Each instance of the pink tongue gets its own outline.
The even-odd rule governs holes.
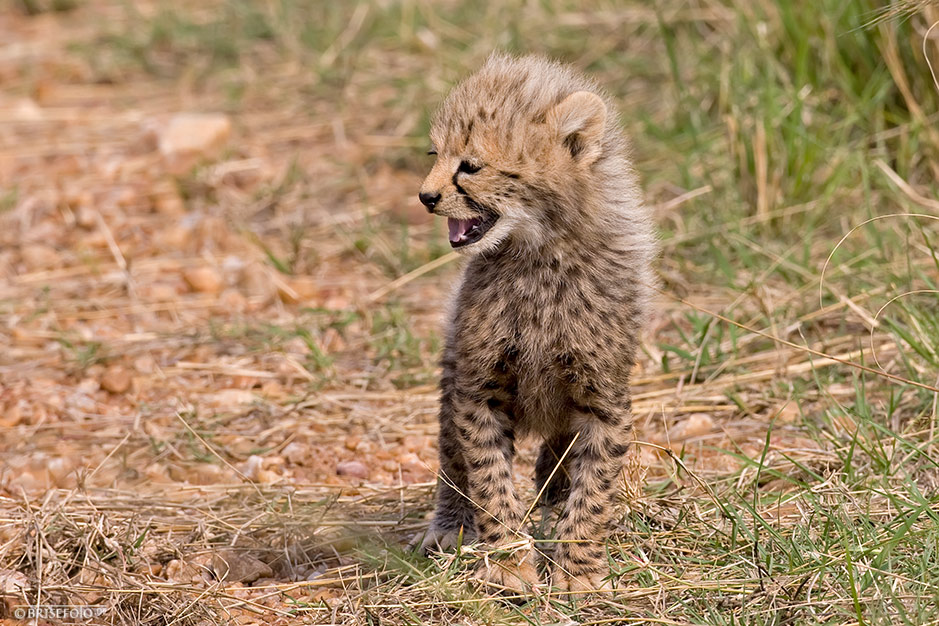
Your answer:
[[[473,226],[480,221],[477,219],[468,219],[464,220],[453,218],[448,218],[449,241],[452,243],[458,243],[466,238],[466,234]]]

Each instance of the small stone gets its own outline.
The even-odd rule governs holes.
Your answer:
[[[148,354],[146,354],[136,358],[133,362],[134,368],[138,373],[147,375],[152,374],[156,371],[156,367],[157,363],[154,357]]]
[[[269,484],[277,482],[281,480],[281,476],[274,471],[265,467],[265,465],[270,465],[283,460],[276,457],[265,459],[257,455],[251,455],[242,467],[242,472],[245,477],[256,483]]]
[[[319,283],[311,277],[302,276],[291,279],[290,283],[295,292],[297,292],[303,300],[313,300],[317,298],[319,294]]]
[[[87,386],[83,388],[88,392],[97,391],[101,386],[98,381],[104,374],[107,368],[103,365],[99,363],[93,363],[84,370],[87,377],[80,382],[79,385],[85,384]]]
[[[75,387],[73,392],[68,394],[65,398],[65,408],[73,412],[83,412],[90,413],[95,411],[96,407],[95,399],[89,394],[92,394],[100,388],[100,384],[94,380],[87,380],[80,383]]]
[[[307,581],[312,581],[322,577],[326,570],[324,567],[321,566],[316,568],[309,570],[305,575],[303,579]]]
[[[263,468],[263,458],[257,455],[251,455],[249,457],[241,468],[241,470],[245,477],[253,481],[257,481],[260,473]]]
[[[406,471],[416,475],[421,475],[429,474],[430,471],[426,463],[416,454],[412,452],[413,453],[406,453],[399,458],[399,461],[402,471]]]
[[[167,125],[159,134],[158,143],[160,152],[167,158],[174,158],[190,156],[209,156],[222,147],[226,142],[231,132],[231,121],[225,114],[199,113],[180,113],[172,117]]]
[[[100,381],[100,387],[114,394],[123,394],[131,387],[131,375],[127,370],[120,366],[111,366],[105,372]]]
[[[163,573],[165,578],[171,582],[188,584],[198,577],[199,571],[195,566],[178,559],[173,559],[167,563]]]
[[[42,480],[31,471],[25,470],[13,476],[7,488],[15,493],[21,489],[27,492],[31,492],[48,489],[48,481]]]
[[[282,452],[283,456],[291,463],[297,465],[302,465],[310,458],[310,451],[307,445],[294,441],[287,445]]]
[[[232,275],[237,276],[242,271],[246,264],[244,260],[238,256],[230,254],[223,259],[222,266],[223,271],[228,275]]]
[[[279,402],[283,399],[285,392],[284,388],[278,381],[272,380],[268,380],[261,383],[259,394],[264,399],[274,402]]]
[[[12,108],[13,115],[13,119],[21,121],[39,121],[43,119],[44,115],[42,109],[33,99],[24,97],[16,99]]]
[[[70,476],[74,468],[72,464],[68,459],[61,457],[56,457],[49,460],[46,466],[48,472],[52,483],[61,488],[69,488],[75,483],[74,476]]]
[[[305,304],[316,299],[319,294],[319,290],[316,281],[309,277],[295,277],[288,279],[285,283],[278,286],[278,293],[283,301],[289,304]]]
[[[13,403],[9,406],[5,407],[0,407],[0,427],[10,428],[19,425],[23,420],[22,401]]]
[[[428,441],[426,436],[410,435],[406,435],[401,439],[400,446],[409,452],[418,452],[427,448]]]
[[[183,273],[183,278],[193,291],[212,294],[219,293],[224,285],[222,278],[219,273],[212,268],[207,266],[187,269]]]
[[[776,418],[776,422],[783,424],[790,424],[796,422],[801,416],[800,408],[796,402],[790,401],[779,409]]]
[[[157,577],[161,575],[163,568],[162,564],[158,563],[154,563],[140,562],[135,566],[133,571],[136,573],[154,577]]]
[[[428,28],[421,28],[417,30],[416,35],[417,40],[429,51],[435,51],[439,49],[440,45],[440,38],[434,31]]]
[[[346,461],[336,464],[336,475],[362,479],[368,478],[369,473],[368,467],[358,461]]]
[[[91,230],[97,226],[97,216],[96,211],[89,206],[80,205],[75,214],[75,216],[77,225],[84,229]]]
[[[675,427],[669,434],[669,438],[673,441],[682,441],[707,434],[713,432],[715,428],[715,423],[712,417],[705,413],[696,413],[691,415]]]
[[[153,234],[153,241],[159,246],[165,249],[180,250],[184,249],[192,235],[192,230],[179,225],[169,224],[162,227]]]
[[[305,338],[301,337],[294,337],[283,343],[283,351],[288,354],[300,357],[304,357],[310,353],[310,347]]]
[[[351,299],[345,295],[336,295],[325,300],[321,306],[325,309],[338,311],[343,310],[348,310],[351,306]]]
[[[273,572],[269,565],[250,555],[232,550],[226,550],[213,555],[212,568],[217,579],[221,581],[233,582],[250,583],[259,579],[273,576]]]

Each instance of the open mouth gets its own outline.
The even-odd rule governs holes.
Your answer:
[[[457,248],[472,244],[480,240],[492,227],[498,219],[498,215],[492,212],[486,211],[483,216],[474,218],[466,219],[448,218],[449,240],[452,248]]]

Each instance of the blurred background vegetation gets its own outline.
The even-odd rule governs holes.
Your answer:
[[[196,90],[221,90],[232,113],[264,106],[287,108],[314,124],[330,124],[336,145],[321,156],[335,164],[337,176],[306,183],[339,206],[348,206],[351,181],[368,189],[369,177],[384,166],[420,175],[430,164],[423,154],[430,112],[455,82],[481,64],[493,49],[543,54],[575,64],[597,78],[621,103],[623,123],[635,146],[635,158],[659,217],[664,242],[662,273],[680,283],[706,283],[739,293],[776,280],[804,295],[778,304],[774,315],[793,320],[816,304],[810,294],[823,260],[842,236],[865,220],[892,212],[936,212],[936,204],[920,202],[896,182],[902,179],[923,198],[935,199],[939,168],[936,106],[939,90],[923,53],[936,54],[937,36],[924,37],[936,8],[927,2],[823,1],[801,4],[782,2],[530,2],[324,2],[232,0],[187,8],[158,2],[143,13],[132,2],[120,6],[114,25],[103,24],[99,36],[75,48],[86,56],[99,81],[119,83],[143,72],[162,80],[185,79]],[[897,218],[859,230],[835,255],[838,270],[827,277],[845,295],[874,290],[897,295],[898,289],[936,286],[904,262],[921,241],[919,261],[930,247],[928,221]],[[371,244],[368,232],[356,240],[363,253],[394,276],[441,254],[444,249],[434,238],[412,251],[413,242],[374,225],[394,253]],[[910,297],[890,309],[891,315],[935,300]],[[935,355],[936,345],[923,335],[921,350]],[[351,143],[359,153],[341,163]],[[688,198],[673,210],[674,197]]]

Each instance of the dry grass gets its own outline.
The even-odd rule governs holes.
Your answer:
[[[804,16],[774,2],[540,3],[334,3],[218,1],[202,4],[89,0],[62,14],[40,1],[0,9],[0,432],[0,619],[24,604],[101,605],[103,623],[582,624],[932,624],[939,591],[939,473],[935,455],[939,362],[937,219],[937,92],[922,54],[937,60],[935,3],[898,3],[886,11],[825,1]],[[663,291],[636,382],[635,408],[641,441],[629,466],[622,515],[608,553],[620,592],[568,602],[549,596],[494,599],[468,583],[475,550],[423,560],[402,547],[427,522],[436,467],[436,366],[442,305],[458,270],[443,234],[413,198],[425,169],[426,115],[451,84],[497,46],[550,53],[587,68],[619,98],[663,236]],[[170,116],[179,111],[225,112],[234,127],[225,147],[191,163],[167,157],[157,147]],[[522,447],[518,485],[530,494],[531,447]],[[533,527],[541,548],[550,547],[550,524],[536,511]],[[247,569],[241,582],[222,576],[234,564]]]

